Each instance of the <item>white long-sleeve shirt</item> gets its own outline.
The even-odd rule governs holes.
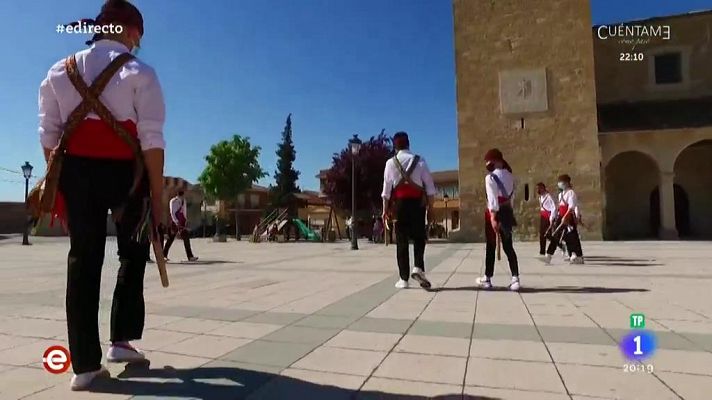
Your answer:
[[[142,149],[165,148],[165,142],[163,136],[163,128],[165,117],[165,108],[163,94],[155,71],[145,63],[136,58],[124,65],[112,78],[99,98],[118,121],[132,120],[136,125],[139,141]],[[69,115],[81,102],[82,98],[70,81],[65,68],[65,61],[63,58],[51,67],[39,90],[39,132],[41,145],[48,150],[57,147],[63,126]],[[76,53],[78,72],[89,86],[115,57],[130,50],[121,43],[111,40],[101,40],[94,43],[90,48]],[[100,119],[95,113],[91,112],[85,118]]]
[[[437,193],[432,176],[425,160],[421,157],[418,163],[415,167],[410,177],[411,182],[423,188],[428,196],[433,196]],[[399,169],[393,159],[389,159],[386,163],[384,171],[384,176],[382,198],[386,200],[390,199],[391,193],[396,185],[401,181],[402,177]],[[410,167],[415,158],[414,154],[407,150],[400,150],[396,156],[406,172]]]
[[[512,199],[514,194],[514,177],[507,169],[497,169],[485,176],[485,184],[487,199],[487,206],[490,211],[493,212],[499,211],[500,206],[498,197],[503,197]],[[496,175],[502,183],[506,192],[503,194],[496,182],[492,177],[492,174]]]
[[[550,215],[549,219],[552,223],[555,220],[558,212],[558,208],[550,192],[545,192],[544,194],[539,196],[540,205],[541,211],[547,211]]]
[[[177,215],[180,213],[187,221],[187,209],[185,200],[180,198],[178,195],[170,200],[169,205],[170,213],[172,221],[177,224],[180,224],[180,221]]]
[[[567,189],[559,194],[559,205],[566,205],[568,209],[572,209],[574,214],[577,219],[581,217],[581,213],[578,204],[577,196],[573,189]]]

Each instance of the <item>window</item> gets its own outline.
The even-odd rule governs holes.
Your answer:
[[[250,206],[253,208],[258,208],[260,207],[259,200],[259,195],[255,194],[251,194],[250,197]]]
[[[244,207],[245,203],[245,195],[243,194],[239,194],[237,199],[239,207]]]
[[[669,53],[657,55],[655,57],[655,61],[654,65],[655,71],[655,84],[673,84],[682,82],[682,58],[681,53],[677,53]]]
[[[528,183],[524,185],[524,197],[525,201],[529,201],[530,194],[529,189],[529,185]]]

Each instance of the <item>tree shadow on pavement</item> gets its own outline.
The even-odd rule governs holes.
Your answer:
[[[170,366],[159,368],[153,368],[147,363],[128,366],[115,378],[99,380],[92,385],[90,392],[97,393],[137,396],[153,396],[159,398],[183,398],[207,400],[220,400],[243,399],[254,393],[256,399],[352,400],[350,399],[417,400],[434,399],[443,400],[500,400],[500,398],[464,395],[458,393],[432,397],[427,396],[395,394],[377,391],[360,391],[306,381],[273,373],[234,367],[212,366],[184,369],[176,369]]]
[[[619,293],[642,292],[649,292],[649,289],[639,288],[617,288],[595,287],[561,286],[546,288],[524,287],[519,290],[519,293],[558,293],[581,294],[610,294]],[[465,286],[463,287],[443,287],[430,289],[431,292],[458,291],[509,291],[508,286],[500,286],[489,289],[483,289],[477,286]]]

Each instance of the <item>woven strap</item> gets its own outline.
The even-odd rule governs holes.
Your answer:
[[[415,184],[411,179],[412,174],[420,160],[420,156],[416,155],[412,161],[407,170],[405,170],[402,164],[395,155],[393,159],[401,175],[401,179],[396,186],[401,185],[399,184],[403,183],[411,184],[418,187],[422,189],[420,185]]]
[[[57,150],[64,152],[66,148],[69,137],[72,135],[76,128],[93,109],[101,119],[108,123],[115,131],[119,132],[114,125],[120,126],[113,116],[103,104],[98,100],[98,96],[102,93],[111,79],[124,64],[135,57],[129,53],[123,53],[114,59],[99,75],[88,88],[78,71],[75,55],[71,55],[65,59],[65,66],[69,79],[82,98],[81,102],[70,114],[64,127]],[[112,124],[107,119],[113,120]],[[125,132],[122,126],[120,129]],[[100,112],[99,108],[104,108]],[[134,142],[132,138],[130,142]],[[108,116],[101,114],[108,114]]]
[[[82,98],[82,102],[72,113],[69,118],[76,117],[71,122],[77,125],[92,110],[99,116],[101,120],[108,124],[115,133],[129,145],[135,155],[136,167],[133,186],[130,191],[130,195],[136,191],[143,175],[143,160],[140,146],[137,142],[116,119],[108,108],[98,99],[98,95],[102,92],[113,75],[127,62],[135,57],[129,53],[122,53],[113,60],[102,72],[89,88],[78,73],[75,55],[72,55],[66,59],[65,64],[69,79]],[[60,149],[64,150],[68,134],[74,130],[66,127],[65,132],[60,142]]]

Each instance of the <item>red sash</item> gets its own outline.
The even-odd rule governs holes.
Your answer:
[[[78,126],[68,140],[67,147],[67,154],[82,157],[119,160],[132,160],[135,155],[131,148],[107,123],[101,120],[91,119],[84,119]],[[137,128],[134,122],[130,120],[118,122],[133,138],[137,138]]]
[[[540,215],[541,213],[541,217],[547,219],[547,220],[550,219],[551,213],[550,211],[542,209]]]

